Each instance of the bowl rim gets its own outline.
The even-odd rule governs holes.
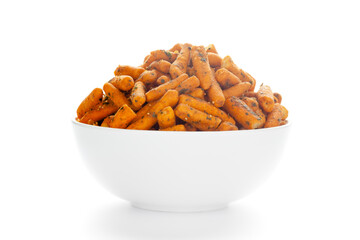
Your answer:
[[[195,135],[204,134],[218,134],[216,135],[223,134],[238,133],[243,134],[267,131],[274,131],[279,130],[284,128],[288,128],[292,125],[292,121],[288,120],[287,124],[279,126],[269,128],[251,129],[246,130],[226,131],[170,131],[148,130],[125,129],[116,128],[104,127],[103,127],[82,123],[78,121],[74,118],[71,119],[71,120],[74,126],[77,126],[90,129],[97,129],[101,131],[115,132],[126,132],[139,133],[172,134],[197,134]]]

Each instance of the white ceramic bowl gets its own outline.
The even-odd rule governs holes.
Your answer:
[[[73,120],[73,126],[80,151],[87,166],[99,182],[111,192],[121,198],[129,201],[136,207],[152,210],[186,212],[213,210],[226,207],[229,203],[246,196],[267,179],[273,171],[279,160],[287,138],[290,124],[273,128],[252,130],[214,132],[177,132],[130,130],[107,128],[83,124]]]

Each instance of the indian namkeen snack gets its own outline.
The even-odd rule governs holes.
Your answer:
[[[82,102],[78,108],[76,120],[82,123],[104,127],[141,130],[179,131],[225,131],[266,128],[280,126],[287,123],[288,111],[282,104],[282,97],[279,93],[273,92],[270,86],[262,84],[255,92],[256,81],[251,75],[236,65],[230,56],[221,57],[213,44],[206,46],[194,46],[188,43],[182,44],[178,43],[168,50],[156,50],[147,55],[140,66],[119,65],[114,72],[114,77],[103,85],[103,88],[95,88]]]

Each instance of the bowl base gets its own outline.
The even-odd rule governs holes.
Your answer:
[[[215,211],[224,209],[228,207],[228,204],[224,204],[207,206],[192,206],[194,207],[188,206],[158,206],[145,204],[137,203],[131,203],[132,206],[139,209],[153,211],[167,212],[186,213],[202,212]]]

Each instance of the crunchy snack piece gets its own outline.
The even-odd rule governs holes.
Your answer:
[[[168,50],[171,52],[176,52],[174,51],[180,52],[182,48],[183,44],[178,43],[176,44],[170,49]]]
[[[250,87],[249,91],[254,91],[256,85],[256,81],[255,78],[253,78],[250,74],[246,72],[246,74],[250,80],[249,83],[251,83],[251,87]]]
[[[190,66],[188,66],[187,71],[188,76],[195,76],[196,72],[194,68]]]
[[[149,113],[151,108],[157,101],[153,101],[155,102],[151,102],[145,105],[139,110],[137,111],[136,116],[133,120],[132,122],[134,122],[142,118],[145,114]]]
[[[216,80],[215,79],[215,72],[213,71],[211,71],[211,79],[212,83],[209,89],[206,91],[209,98],[209,99],[213,105],[217,107],[221,107],[223,106],[225,101],[225,97],[223,92],[220,86]]]
[[[150,84],[156,81],[157,77],[158,74],[156,70],[146,70],[139,76],[140,77],[136,79],[136,82],[140,81],[144,83],[145,84]]]
[[[116,112],[116,111],[120,108],[113,103],[114,102],[108,101],[104,101],[91,110],[87,112],[86,113],[80,120],[81,123],[93,124],[93,123],[104,119],[108,116]]]
[[[203,46],[193,46],[191,50],[191,56],[193,67],[195,71],[195,75],[199,78],[201,87],[205,90],[206,90],[211,87],[212,81],[211,70],[207,56],[205,49]]]
[[[171,127],[176,125],[176,120],[175,115],[173,109],[169,106],[161,110],[157,115],[157,119],[160,129],[163,129]]]
[[[282,100],[282,98],[281,94],[277,93],[273,93],[274,98],[278,99],[277,100],[277,103],[281,104]]]
[[[264,118],[265,120],[266,117],[262,110],[261,109],[257,100],[255,99],[257,98],[244,97],[240,99],[245,102],[245,104],[249,106],[256,114],[262,118]]]
[[[132,103],[135,107],[136,108],[140,108],[146,101],[146,95],[145,97],[146,88],[142,81],[138,81],[140,82],[136,82],[134,87],[132,90],[130,97],[130,99]]]
[[[147,130],[151,129],[157,122],[157,114],[163,109],[168,106],[174,107],[177,103],[179,98],[178,93],[177,91],[173,90],[169,90],[164,94],[162,98],[150,107],[149,112],[146,113],[143,117],[136,121],[133,121],[128,127],[128,129]]]
[[[101,88],[96,88],[82,101],[77,110],[77,116],[80,120],[85,114],[85,113],[89,111],[99,104],[101,103],[103,96],[103,92]]]
[[[217,70],[215,74],[215,77],[217,81],[223,89],[226,89],[238,84],[241,83],[240,79],[235,75],[225,68],[221,68]]]
[[[205,95],[205,91],[201,88],[195,88],[194,90],[187,94],[189,95],[196,98],[200,98],[200,99],[204,100]]]
[[[111,116],[106,117],[103,121],[101,125],[101,127],[110,127],[110,124],[114,117],[114,115],[109,115]]]
[[[160,129],[160,131],[187,131],[184,125],[180,124],[181,125],[176,125],[171,127]]]
[[[180,52],[176,59],[172,64],[169,71],[171,76],[173,79],[181,75],[182,74],[187,72],[187,68],[189,63],[190,57],[190,52],[192,45],[187,43],[185,43],[182,47]]]
[[[176,90],[181,94],[188,93],[192,91],[196,88],[199,87],[200,83],[199,79],[195,76],[192,76],[181,82],[175,89]]]
[[[256,92],[252,92],[248,91],[243,94],[245,97],[250,97],[257,98],[257,93]]]
[[[238,97],[242,96],[246,91],[248,91],[251,86],[251,84],[247,82],[242,82],[240,83],[235,85],[227,89],[223,90],[223,95],[224,93],[225,98],[228,98],[233,96]]]
[[[233,61],[230,56],[227,56],[223,58],[222,63],[222,67],[227,69],[235,75],[243,82],[248,82],[253,86],[255,87],[255,84],[251,77],[243,70],[236,65]]]
[[[272,111],[274,106],[274,96],[270,87],[262,84],[259,89],[257,93],[257,98],[261,107],[264,111],[268,113]]]
[[[211,67],[221,67],[222,59],[218,54],[210,52],[208,52],[208,57],[209,63]]]
[[[118,110],[110,123],[110,127],[115,128],[122,128],[122,129],[126,128],[131,121],[136,117],[136,113],[127,105],[125,104]]]
[[[186,131],[197,131],[197,128],[192,125],[189,123],[185,123],[184,125],[186,129]]]
[[[226,99],[224,106],[225,110],[230,113],[230,115],[234,117],[237,122],[247,129],[254,129],[263,127],[265,123],[265,119],[259,116],[246,105],[243,101],[238,98],[234,97],[231,97]]]
[[[134,79],[137,79],[145,70],[144,68],[140,67],[135,67],[127,65],[119,65],[114,72],[115,76],[126,75],[130,76]]]
[[[146,93],[146,98],[148,102],[150,102],[158,99],[162,97],[166,92],[167,91],[171,89],[175,89],[179,84],[188,78],[188,75],[186,74],[182,74],[177,78],[163,84],[157,87],[152,89]]]
[[[163,84],[170,81],[171,80],[169,76],[165,75],[160,76],[156,81],[156,84],[159,85]]]
[[[165,73],[169,73],[170,67],[172,64],[169,62],[165,60],[164,60],[160,59],[162,60],[152,62],[147,69],[155,69],[161,72]]]
[[[205,131],[211,131],[216,129],[222,120],[219,118],[198,110],[186,104],[181,103],[180,102],[175,109],[175,114],[176,116],[184,121],[189,123],[199,129]]]
[[[228,122],[222,122],[217,129],[219,131],[229,131],[238,130],[238,127],[232,123]]]
[[[182,103],[186,104],[200,111],[210,114],[219,118],[223,121],[231,122],[231,123],[235,124],[235,122],[233,118],[232,118],[226,113],[213,105],[212,104],[200,99],[192,97],[188,95],[182,94],[184,95],[180,95],[179,100],[179,104]]]
[[[122,91],[127,91],[131,90],[134,86],[134,81],[132,77],[127,75],[123,75],[119,76],[116,76],[110,80],[109,79],[109,83],[110,83],[117,88]]]
[[[214,45],[215,44],[209,44],[206,48],[206,52],[211,53],[209,52],[213,53],[218,54],[218,53]]]
[[[103,89],[106,94],[114,103],[119,108],[123,106],[125,104],[130,105],[130,103],[128,99],[126,97],[124,93],[123,93],[115,87],[110,83],[105,83],[103,87]]]
[[[273,109],[268,115],[267,120],[265,124],[264,128],[274,127],[278,126],[283,125],[287,122],[283,121],[288,117],[288,110],[283,106],[278,103],[275,103]]]

